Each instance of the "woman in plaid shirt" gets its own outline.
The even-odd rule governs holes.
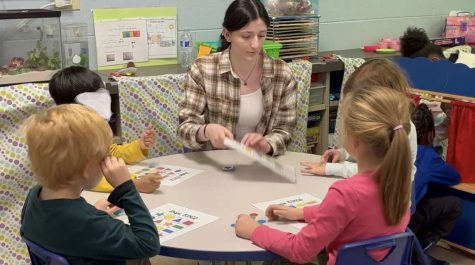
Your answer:
[[[265,8],[259,0],[236,0],[231,3],[226,12],[223,24],[220,52],[196,60],[189,68],[185,88],[185,98],[180,107],[178,134],[186,147],[194,150],[214,148],[219,149],[224,148],[224,138],[234,139],[261,152],[273,155],[280,155],[284,153],[291,136],[291,130],[295,124],[296,112],[296,82],[288,66],[281,60],[274,60],[263,52],[263,45],[270,20]]]

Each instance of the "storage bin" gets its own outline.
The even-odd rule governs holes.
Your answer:
[[[315,105],[322,104],[323,102],[324,87],[323,84],[319,85],[315,85],[314,87],[313,83],[309,91],[309,104],[310,106]]]
[[[64,67],[75,66],[89,67],[89,60],[88,37],[88,25],[85,23],[72,23],[63,25],[62,29],[63,47],[64,52],[63,55]]]
[[[273,41],[267,40],[264,43],[263,48],[267,55],[274,59],[278,59],[279,57],[280,50],[282,46],[282,44]],[[220,41],[208,41],[204,42],[195,42],[195,45],[199,50],[200,46],[205,46],[211,48],[211,52],[209,53],[216,53],[218,50],[220,46]]]

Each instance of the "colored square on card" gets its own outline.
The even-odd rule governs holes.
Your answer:
[[[195,222],[193,222],[189,220],[188,220],[184,222],[183,223],[183,224],[188,226],[193,224]]]

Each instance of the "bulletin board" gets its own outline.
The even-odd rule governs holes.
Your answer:
[[[93,10],[94,29],[96,38],[96,46],[98,70],[110,70],[124,68],[128,62],[133,62],[137,67],[172,64],[177,64],[177,11],[176,7],[149,7],[145,8],[98,9]]]

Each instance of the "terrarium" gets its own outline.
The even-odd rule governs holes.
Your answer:
[[[56,71],[62,67],[61,54],[62,56],[60,21],[61,12],[41,9],[33,10],[0,10],[0,49],[0,85],[47,81]]]

